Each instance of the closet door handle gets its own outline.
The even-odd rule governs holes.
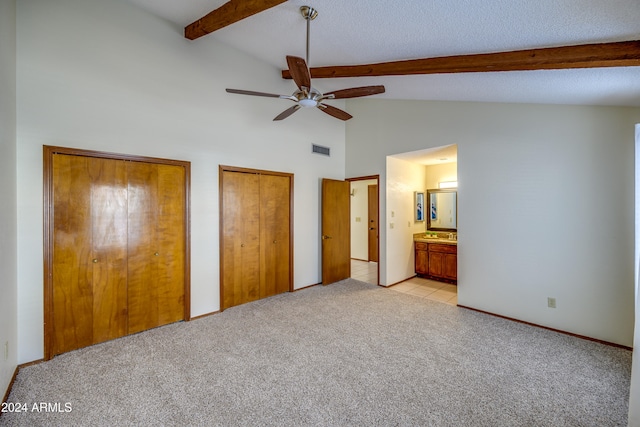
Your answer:
[[[243,243],[239,246],[244,247],[245,247],[245,244]]]
[[[327,235],[323,235],[322,238],[324,240],[333,238],[332,237]]]
[[[156,252],[155,251],[154,256],[159,256],[159,254],[160,253]]]
[[[98,263],[98,259],[92,259],[93,264],[94,263]]]

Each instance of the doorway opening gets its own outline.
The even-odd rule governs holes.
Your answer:
[[[350,252],[351,260],[351,277],[364,282],[379,285],[379,175],[346,179],[350,182],[350,196],[351,248]]]
[[[458,179],[457,166],[457,144],[443,146],[387,156],[386,183],[386,208],[387,216],[386,255],[386,281],[391,284],[391,289],[442,302],[457,304],[457,258],[458,232],[457,219],[455,225],[449,220],[457,218],[457,208],[450,209],[438,200],[431,200],[428,196],[447,186],[447,192],[455,192],[457,201],[457,183]],[[446,217],[449,221],[446,227],[438,226],[437,221]]]

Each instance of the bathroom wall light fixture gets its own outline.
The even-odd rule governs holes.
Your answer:
[[[445,182],[439,182],[439,187],[440,189],[449,188],[457,188],[458,186],[458,182],[456,181],[447,181]]]

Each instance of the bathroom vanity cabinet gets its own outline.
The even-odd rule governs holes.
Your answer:
[[[415,270],[417,275],[435,280],[443,281],[456,284],[457,279],[457,246],[454,244],[448,244],[425,242],[415,241]]]

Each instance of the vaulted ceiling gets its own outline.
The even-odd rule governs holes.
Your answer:
[[[275,79],[282,79],[281,70],[287,70],[286,55],[305,56],[306,40],[306,22],[300,14],[300,7],[307,4],[318,10],[318,17],[311,22],[310,64],[315,85],[324,92],[349,87],[384,84],[387,93],[374,96],[379,98],[499,102],[640,106],[640,43],[616,43],[640,40],[640,2],[635,0],[407,0],[400,2],[385,0],[288,0],[181,0],[128,0],[173,23],[197,43],[207,43],[212,39],[225,43],[273,65]],[[606,67],[512,71],[464,72],[366,77],[320,78],[316,67],[374,64],[382,62],[537,49],[519,57],[540,59],[549,54],[566,55],[562,50],[537,50],[549,47],[612,43],[600,49],[590,49],[582,59],[569,59],[583,66],[594,65],[603,58],[615,58],[613,62],[597,64]],[[229,21],[224,13],[221,24],[208,34],[200,36],[192,24],[216,9],[239,17]],[[492,69],[492,60],[503,61],[504,57],[488,57],[483,69]],[[254,87],[247,81],[245,89],[270,91],[274,88]],[[468,57],[459,62],[467,67]],[[516,57],[515,69],[521,67]],[[372,73],[370,66],[364,73]],[[333,68],[327,75],[337,72]]]

